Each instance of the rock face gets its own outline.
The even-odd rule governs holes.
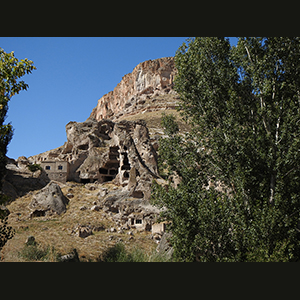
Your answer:
[[[158,177],[157,164],[157,140],[153,143],[149,136],[149,132],[145,121],[138,119],[131,121],[123,120],[128,116],[159,110],[174,109],[178,98],[173,89],[173,83],[176,72],[173,56],[146,61],[136,66],[130,74],[125,75],[113,91],[102,97],[88,119],[83,123],[70,122],[66,125],[67,141],[63,146],[28,158],[29,162],[41,164],[44,170],[48,174],[49,178],[61,181],[71,180],[86,183],[96,181],[100,183],[110,181],[118,185],[126,186],[132,191],[131,196],[149,199],[150,193],[149,188],[153,177]],[[57,163],[60,161],[69,163],[66,165]]]
[[[63,194],[58,184],[52,181],[46,186],[42,189],[34,196],[32,201],[29,206],[32,210],[31,217],[39,216],[43,216],[47,214],[51,214],[56,213],[60,215],[66,211],[66,205],[68,204],[68,200]]]
[[[153,206],[146,200],[142,198],[136,199],[132,195],[132,191],[125,188],[121,190],[112,191],[104,197],[100,197],[98,207],[102,209],[105,212],[112,213],[112,219],[120,225],[125,225],[134,228],[138,230],[143,230],[150,231],[152,226],[156,221],[160,211],[157,207]]]
[[[137,65],[131,73],[125,75],[115,89],[98,100],[98,104],[93,110],[90,117],[97,120],[108,119],[114,120],[124,115],[128,115],[135,114],[141,111],[158,110],[165,108],[175,108],[174,98],[170,103],[159,98],[159,96],[169,94],[177,95],[172,89],[176,71],[173,57],[165,57],[146,61]],[[146,101],[151,98],[152,101]]]
[[[69,164],[68,180],[86,183],[98,181],[100,183],[110,181],[121,186],[127,186],[132,191],[131,195],[140,198],[144,197],[150,198],[149,187],[153,177],[158,177],[157,164],[157,155],[150,141],[148,130],[144,121],[122,121],[115,123],[108,120],[104,120],[98,121],[90,119],[85,122],[79,123],[75,122],[71,122],[66,125],[67,138],[68,140],[64,145],[56,149],[28,158],[31,163],[40,163],[47,168],[47,162],[56,161],[67,161]]]
[[[39,170],[33,173],[26,167],[29,163],[27,158],[21,155],[17,160],[9,159],[6,167],[6,173],[2,183],[2,191],[5,195],[9,196],[10,200],[14,200],[18,197],[26,194],[31,191],[40,189],[50,182],[50,181],[47,175],[44,171]]]

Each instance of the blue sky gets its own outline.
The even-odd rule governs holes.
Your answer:
[[[27,58],[33,61],[37,68],[30,75],[26,75],[21,79],[29,84],[29,89],[13,97],[9,104],[8,116],[6,122],[11,122],[14,128],[14,136],[8,147],[7,156],[15,159],[23,155],[27,157],[47,151],[63,145],[66,140],[65,125],[70,121],[83,122],[88,118],[92,110],[97,104],[98,99],[113,89],[121,80],[124,75],[131,72],[136,65],[146,60],[169,56],[174,56],[177,49],[185,41],[187,37],[0,37],[0,47],[7,52],[14,51],[16,58],[20,59]],[[231,44],[236,44],[237,38],[230,38]]]

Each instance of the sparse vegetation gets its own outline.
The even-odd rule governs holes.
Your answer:
[[[34,244],[26,245],[20,250],[18,255],[23,259],[26,261],[35,261],[54,262],[59,262],[61,254],[57,252],[53,246],[42,246],[38,244]]]
[[[117,225],[108,214],[100,211],[92,211],[89,209],[93,206],[93,202],[98,200],[98,190],[89,191],[83,183],[69,182],[62,186],[62,191],[66,196],[70,191],[74,196],[70,200],[65,213],[61,215],[46,216],[42,217],[28,218],[30,210],[28,206],[32,199],[32,197],[37,191],[32,192],[11,202],[8,206],[11,213],[8,217],[8,224],[14,228],[16,232],[15,237],[8,241],[4,249],[4,253],[5,261],[26,261],[26,259],[18,254],[19,250],[24,248],[24,243],[29,235],[34,236],[39,246],[35,249],[28,249],[23,251],[33,252],[47,249],[48,246],[54,247],[55,251],[63,255],[70,252],[70,250],[76,248],[78,252],[79,259],[83,262],[88,261],[96,261],[108,247],[112,247],[120,238],[124,241],[127,251],[131,252],[135,247],[140,249],[146,253],[152,253],[155,249],[157,245],[154,241],[149,238],[151,232],[134,232],[134,238],[128,242],[130,236],[125,231],[122,233],[115,232],[113,233],[105,231]],[[90,236],[86,238],[81,238],[70,233],[79,224],[105,228],[104,230],[96,231]],[[109,182],[102,186],[112,191],[115,185]],[[87,210],[80,210],[81,206],[86,206]],[[109,238],[113,235],[113,239]]]
[[[39,170],[42,170],[42,168],[40,164],[30,164],[26,166],[28,167],[27,168],[32,172],[32,177],[34,173]]]
[[[126,249],[123,243],[117,243],[111,247],[107,248],[102,255],[103,256],[97,260],[100,262],[164,262],[171,261],[164,256],[164,255],[153,252],[152,254],[148,255],[143,250],[136,248],[134,248],[130,251],[126,250]]]

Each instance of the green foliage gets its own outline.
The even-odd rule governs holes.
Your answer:
[[[146,260],[145,255],[140,249],[136,249],[131,253],[127,252],[123,243],[118,243],[113,246],[108,248],[107,248],[105,252],[103,253],[101,262],[141,262]]]
[[[102,258],[97,261],[102,262],[150,262],[148,261],[155,262],[165,262],[169,260],[163,255],[159,254],[156,253],[149,256],[144,252],[140,249],[136,248],[134,249],[130,252],[126,250],[124,244],[122,243],[116,243],[116,244],[112,246],[107,248],[102,255]]]
[[[3,217],[3,210],[2,212],[0,207],[0,214],[1,212],[0,218],[1,216],[0,223],[0,251],[7,241],[8,240],[12,238],[14,234],[14,231],[12,227],[8,226],[7,225],[7,216],[5,217]]]
[[[39,170],[42,170],[42,166],[41,168],[40,164],[30,164],[26,166],[28,167],[27,168],[33,173]]]
[[[7,53],[0,47],[0,191],[2,187],[2,180],[5,174],[5,171],[7,147],[13,136],[13,129],[11,124],[4,124],[8,108],[8,102],[10,101],[11,97],[23,90],[27,90],[28,86],[24,81],[19,81],[17,80],[26,74],[29,74],[33,70],[37,68],[33,66],[33,62],[26,58],[19,61],[14,55],[15,52]],[[0,228],[0,236],[1,240],[0,249],[8,239],[12,237],[13,232],[10,227],[6,226],[6,223],[2,221]],[[3,195],[0,195],[0,204],[5,202]],[[1,219],[1,213],[0,215],[0,221]]]
[[[152,197],[155,204],[169,209],[163,212],[163,218],[172,222],[174,255],[177,260],[192,261],[196,259],[202,261],[286,261],[299,260],[300,248],[298,223],[300,208],[299,180],[300,176],[300,138],[298,125],[300,113],[300,38],[240,38],[236,47],[231,47],[227,38],[192,38],[178,49],[175,58],[178,74],[175,79],[175,88],[181,99],[180,108],[185,118],[192,127],[192,131],[184,136],[172,132],[174,125],[165,120],[167,138],[161,140],[159,152],[160,156],[160,163],[169,175],[176,172],[183,180],[175,190],[170,183],[167,189],[154,184]],[[214,183],[227,187],[217,191],[211,187]]]
[[[177,133],[179,132],[179,127],[177,123],[175,122],[176,120],[175,116],[171,114],[169,115],[164,114],[166,113],[162,113],[162,119],[161,124],[164,129],[166,134],[170,136],[172,136]]]
[[[19,255],[22,258],[27,261],[34,261],[55,262],[59,262],[60,260],[60,253],[56,251],[56,250],[53,246],[49,246],[43,247],[42,246],[37,244],[38,243],[32,243],[34,244],[26,245],[20,250]]]

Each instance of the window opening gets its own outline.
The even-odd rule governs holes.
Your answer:
[[[58,168],[58,170],[62,170],[63,168],[63,166],[59,165]]]
[[[100,174],[108,174],[108,169],[104,168],[100,168],[99,171]]]
[[[46,170],[50,170],[52,168],[50,166],[46,166],[45,168]]]
[[[110,175],[117,175],[118,171],[117,169],[110,169],[109,172]]]

